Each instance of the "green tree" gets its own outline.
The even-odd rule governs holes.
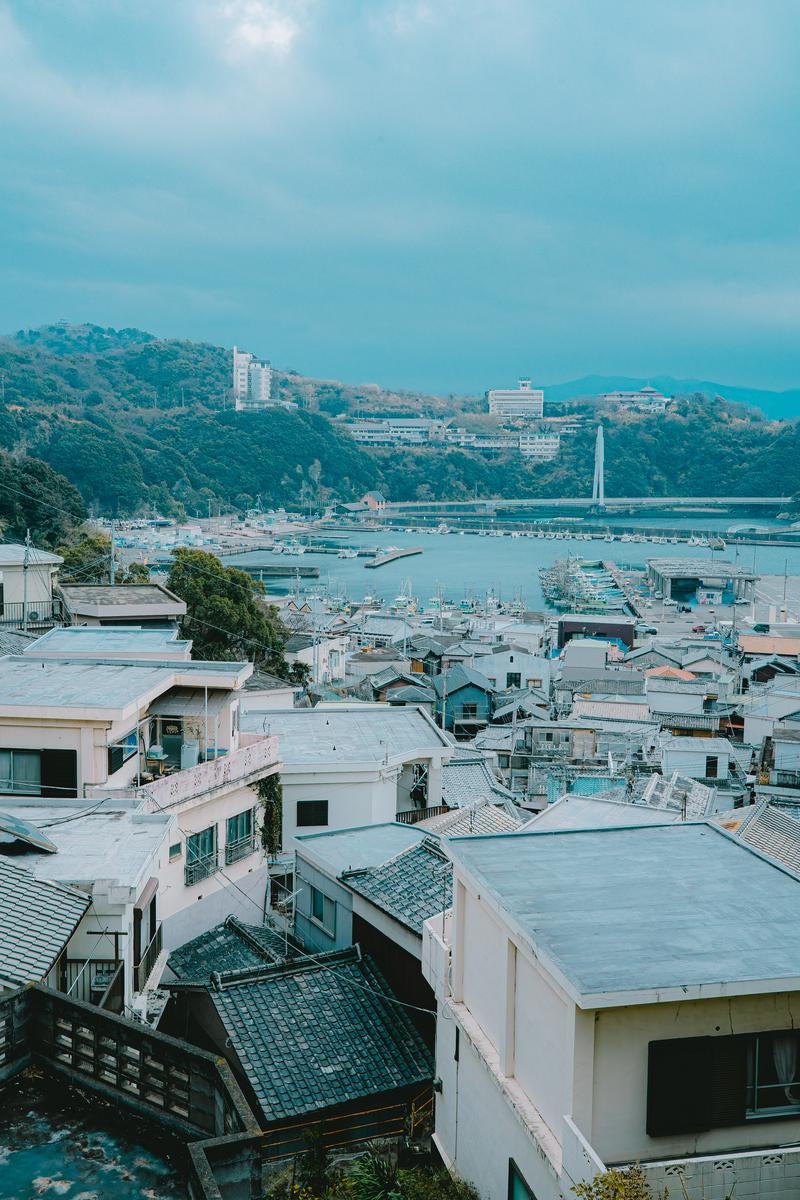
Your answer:
[[[264,589],[244,572],[234,568],[226,568],[215,556],[196,549],[180,548],[175,551],[167,583],[168,588],[186,602],[188,612],[182,623],[182,635],[193,640],[193,651],[196,658],[214,660],[249,659],[282,678],[288,677],[289,669],[283,656],[287,632],[273,606],[268,606],[260,598]]]
[[[580,1200],[655,1200],[644,1170],[637,1164],[626,1169],[611,1169],[599,1175],[589,1182],[576,1185],[573,1190]]]
[[[143,562],[132,561],[124,571],[120,582],[124,584],[145,584],[150,582],[150,573],[148,568]]]
[[[57,552],[65,559],[59,575],[66,583],[71,581],[90,584],[109,581],[111,548],[111,542],[109,537],[83,525],[58,547]]]
[[[6,540],[23,541],[28,529],[34,544],[46,549],[53,549],[76,529],[86,517],[86,508],[78,491],[68,480],[42,461],[25,457],[16,458],[0,451],[0,519]]]

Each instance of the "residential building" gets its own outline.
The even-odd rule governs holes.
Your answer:
[[[0,545],[0,629],[21,629],[39,632],[61,622],[61,605],[54,591],[59,566],[64,562],[60,556],[32,546],[8,543]]]
[[[348,638],[342,634],[329,635],[322,633],[297,632],[289,635],[284,650],[284,658],[289,665],[300,665],[307,668],[309,681],[313,684],[322,684],[335,683],[344,679],[348,644]]]
[[[599,401],[614,403],[626,408],[651,413],[663,413],[673,398],[664,395],[651,385],[647,385],[638,389],[628,390],[619,390],[603,393],[599,397]]]
[[[436,713],[439,724],[445,729],[453,733],[455,737],[463,739],[471,737],[490,720],[493,707],[495,690],[486,676],[474,668],[459,664],[432,677],[431,684],[436,694]]]
[[[542,419],[543,414],[544,390],[532,388],[530,379],[520,379],[516,389],[492,389],[487,392],[488,410],[490,414],[506,418]]]
[[[454,870],[452,913],[427,920],[423,936],[423,969],[438,999],[435,1142],[445,1162],[488,1200],[535,1196],[540,1200],[559,1200],[609,1167],[640,1163],[655,1194],[678,1187],[688,1195],[794,1198],[800,1167],[800,1057],[792,1012],[799,999],[800,932],[795,919],[800,879],[711,822],[671,821],[667,824],[463,838],[448,842]],[[748,917],[731,938],[731,913]]]
[[[29,870],[5,857],[0,850],[0,993],[34,982],[44,980],[66,952],[66,947],[90,904],[89,897],[76,889],[47,880],[38,880]],[[6,837],[4,814],[0,813],[0,829]]]
[[[32,659],[66,659],[115,660],[145,662],[150,661],[190,661],[192,642],[179,637],[177,628],[173,626],[128,626],[74,625],[54,628],[26,646],[22,652]]]
[[[272,371],[269,362],[258,362],[252,354],[242,351],[233,347],[233,392],[236,411],[255,411],[269,407],[271,400]]]
[[[268,871],[257,837],[257,798],[252,786],[279,770],[277,740],[266,736],[260,724],[245,735],[239,729],[241,687],[254,668],[248,663],[185,661],[141,661],[37,658],[28,653],[0,660],[0,789],[21,797],[135,800],[144,812],[164,812],[176,817],[177,833],[160,855],[157,873],[161,888],[165,946],[174,945],[251,903],[262,906]]]
[[[662,770],[665,777],[676,771],[686,777],[716,784],[725,784],[728,780],[730,771],[736,767],[731,744],[726,738],[714,737],[675,736],[666,735],[661,739],[662,751]]]
[[[393,821],[398,813],[422,813],[442,804],[442,765],[454,752],[451,741],[420,708],[370,704],[350,705],[337,703],[309,709],[244,713],[242,717],[242,729],[279,739],[283,796],[283,850],[292,852],[296,833],[314,829],[339,829]]]
[[[403,418],[392,417],[380,419],[357,420],[347,424],[346,429],[358,443],[376,445],[425,445],[442,443],[445,438],[448,422],[431,418]]]
[[[556,459],[560,452],[560,433],[521,433],[519,437],[519,449],[522,456],[537,462],[547,462]]]
[[[186,604],[161,584],[150,583],[123,585],[89,585],[59,584],[56,594],[63,604],[65,624],[97,626],[176,626],[186,614]]]

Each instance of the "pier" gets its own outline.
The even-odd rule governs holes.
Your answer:
[[[423,553],[423,547],[409,547],[407,548],[394,548],[381,554],[377,554],[374,558],[364,564],[367,569],[376,569],[403,558],[419,555]]]

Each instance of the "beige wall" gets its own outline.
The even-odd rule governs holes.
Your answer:
[[[503,929],[490,915],[486,907],[468,891],[464,891],[464,925],[463,952],[463,1001],[495,1048],[499,1049],[503,1043],[505,1027],[505,995],[507,939]],[[459,921],[463,918],[459,906],[455,919]]]
[[[789,1028],[800,1026],[800,993],[650,1005],[598,1011],[595,1020],[594,1071],[594,1099],[591,1136],[583,1130],[601,1158],[608,1162],[652,1159],[694,1153],[705,1154],[720,1151],[793,1142],[800,1139],[800,1116],[797,1120],[762,1121],[690,1135],[649,1138],[645,1132],[646,1116],[648,1042],[658,1039],[738,1034]]]
[[[23,567],[4,567],[0,572],[0,579],[3,585],[3,603],[22,603],[26,592],[27,605],[44,602],[50,603],[52,596],[52,576],[55,568],[48,565],[29,565],[27,572],[27,586],[24,580]]]
[[[562,992],[533,964],[517,952],[516,958],[515,1021],[515,1074],[519,1084],[531,1098],[550,1128],[560,1137],[563,1116],[571,1111],[572,1016],[575,1007]]]

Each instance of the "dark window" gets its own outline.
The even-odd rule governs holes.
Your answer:
[[[277,910],[283,906],[291,906],[291,899],[294,888],[294,877],[291,872],[284,875],[270,875],[270,907]]]
[[[454,1049],[454,1059],[457,1063],[459,1061],[460,1045],[460,1030],[457,1025],[455,1030]]]
[[[800,1111],[800,1071],[798,1034],[793,1031],[782,1031],[755,1035],[747,1039],[747,1095],[746,1108],[748,1117],[771,1115],[780,1116]]]
[[[328,825],[328,800],[319,801],[297,801],[297,827],[324,826]]]
[[[174,861],[181,857],[182,851],[182,844],[180,842],[169,845],[169,861]]]
[[[705,778],[712,779],[716,779],[718,776],[718,756],[712,755],[706,756],[705,773]]]
[[[188,836],[186,842],[186,860],[184,868],[185,883],[188,887],[210,876],[216,872],[218,866],[217,855],[217,828],[215,824],[197,833]]]
[[[112,775],[117,771],[132,757],[137,753],[138,745],[138,739],[137,730],[135,729],[117,742],[109,744],[107,753],[108,761],[107,767],[108,775]]]
[[[0,749],[0,790],[24,795],[77,797],[77,752],[73,750],[48,750],[36,751],[20,749]]]
[[[335,902],[325,895],[316,887],[310,886],[310,917],[332,936],[335,932]]]
[[[227,819],[226,824],[226,846],[225,851],[226,863],[230,864],[249,855],[255,847],[254,826],[254,810],[250,808]]]
[[[654,1137],[695,1132],[744,1123],[747,1082],[747,1048],[751,1038],[735,1037],[702,1037],[656,1041],[649,1043],[647,1110],[647,1134]]]
[[[508,672],[506,676],[506,688],[521,688],[521,673]]]
[[[477,703],[465,703],[462,707],[462,717],[465,719],[472,719],[477,717]]]
[[[508,1188],[508,1200],[537,1200],[535,1194],[526,1181],[513,1159],[509,1159]]]

